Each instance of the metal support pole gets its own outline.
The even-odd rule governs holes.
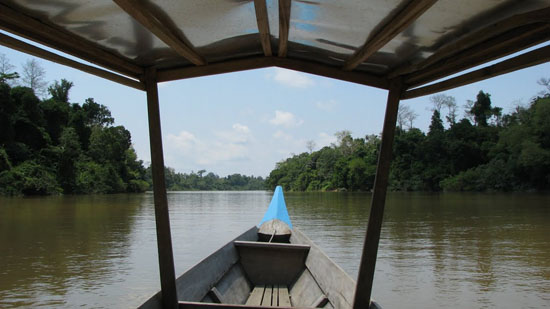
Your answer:
[[[386,196],[392,152],[392,148],[395,134],[396,123],[400,98],[403,90],[403,83],[399,80],[393,80],[390,85],[386,110],[382,135],[381,149],[379,155],[371,206],[371,210],[362,254],[354,300],[353,309],[360,309],[369,308],[376,262]]]
[[[156,77],[156,69],[150,68],[145,71],[145,79],[147,98],[151,159],[156,225],[158,253],[160,273],[162,300],[163,308],[170,309],[178,307],[173,254],[171,236],[165,180],[161,128],[158,93]]]

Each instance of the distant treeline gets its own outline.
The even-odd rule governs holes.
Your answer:
[[[501,108],[491,107],[490,94],[480,91],[475,101],[468,101],[465,118],[456,121],[456,104],[454,98],[443,95],[432,97],[434,107],[428,134],[412,126],[415,117],[406,107],[400,111],[399,122],[395,138],[389,189],[403,191],[483,191],[550,190],[550,82],[542,78],[541,83],[549,91],[533,99],[527,107],[518,106],[511,114],[502,114]],[[337,143],[319,150],[300,154],[279,162],[266,180],[268,187],[272,188],[281,184],[286,191],[319,191],[342,190],[365,191],[372,190],[381,138],[373,135],[354,139],[348,131],[337,132]],[[444,111],[448,112],[445,118],[448,124],[446,129],[440,115]]]
[[[200,170],[197,172],[191,172],[190,174],[182,173],[178,173],[172,168],[167,167],[165,170],[166,188],[170,191],[208,190],[208,191],[223,190],[265,190],[265,180],[261,177],[247,176],[239,174],[234,174],[224,177],[220,177],[212,172],[206,173],[206,170]],[[151,167],[149,167],[146,174],[147,180],[151,189],[152,188]]]

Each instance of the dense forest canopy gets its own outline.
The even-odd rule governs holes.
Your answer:
[[[145,169],[131,145],[131,133],[122,126],[113,126],[114,121],[108,108],[90,98],[81,104],[69,102],[69,92],[74,83],[65,80],[57,81],[47,88],[48,98],[40,100],[31,87],[9,85],[19,74],[11,73],[1,75],[0,86],[0,193],[7,195],[40,195],[64,193],[75,194],[130,192],[142,192],[150,185],[145,180]],[[39,86],[35,80],[29,86]]]
[[[5,195],[93,194],[100,193],[141,192],[152,188],[151,171],[137,157],[132,145],[130,132],[122,126],[115,126],[109,109],[90,98],[81,104],[69,102],[69,93],[74,84],[66,80],[56,81],[48,87],[44,79],[45,72],[36,60],[29,60],[24,64],[21,77],[14,69],[4,55],[0,54],[0,194]],[[212,173],[202,170],[197,173],[185,174],[176,173],[172,168],[166,168],[167,189],[172,190],[256,190],[265,188],[264,180],[260,177],[252,177],[236,174],[222,178]],[[39,99],[37,94],[44,98]]]
[[[475,99],[466,103],[466,118],[457,120],[457,106],[454,98],[444,95],[437,95],[430,98],[434,106],[429,131],[425,133],[411,125],[416,116],[405,104],[400,108],[394,145],[389,187],[393,191],[500,191],[523,190],[550,190],[550,81],[542,78],[540,82],[547,90],[531,100],[528,106],[518,106],[511,114],[503,114],[501,108],[493,107],[490,94],[480,91]],[[349,130],[336,133],[337,143],[319,150],[299,154],[278,163],[265,181],[272,190],[278,184],[291,191],[344,190],[365,191],[372,190],[381,138],[372,134],[363,138],[353,138]],[[445,112],[445,121],[441,118]]]

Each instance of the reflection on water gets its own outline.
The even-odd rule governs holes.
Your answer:
[[[373,296],[386,308],[403,307],[456,307],[460,306],[541,308],[550,305],[550,197],[536,194],[414,194],[397,193],[389,195],[380,246]],[[159,289],[154,216],[152,194],[76,197],[22,198],[0,198],[0,307],[26,307],[38,305],[49,307],[89,307],[124,308],[137,306]],[[169,199],[176,272],[181,273],[222,245],[259,221],[267,208],[271,192],[175,192],[168,195]],[[351,275],[356,277],[370,202],[370,193],[287,193],[286,197],[290,215],[294,225],[302,230]]]
[[[135,214],[139,209],[140,196],[124,196],[68,197],[2,199],[0,209],[0,266],[0,307],[19,306],[27,307],[37,305],[52,307],[69,305],[73,302],[86,302],[91,306],[97,304],[93,295],[87,294],[91,291],[99,291],[103,287],[119,284],[130,270],[127,265],[131,228]]]
[[[388,211],[382,248],[381,269],[387,268],[387,272],[381,272],[377,278],[378,282],[391,282],[391,290],[415,298],[418,294],[424,303],[430,302],[435,306],[460,306],[464,304],[473,304],[477,306],[518,307],[542,307],[550,304],[550,227],[547,222],[550,217],[550,198],[536,195],[447,195],[415,195],[411,200],[410,195],[393,195],[389,207],[396,207]],[[395,306],[404,306],[407,302],[407,298],[395,301]]]

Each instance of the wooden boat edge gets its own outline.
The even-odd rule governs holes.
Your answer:
[[[239,256],[233,242],[237,240],[252,241],[257,239],[257,234],[258,228],[254,226],[249,229],[224,245],[202,260],[188,269],[176,279],[176,286],[178,298],[190,301],[200,301],[205,294],[212,288],[212,284],[218,281],[234,264],[238,262]],[[161,291],[159,291],[140,306],[137,308],[144,309],[162,308],[162,304]],[[189,282],[197,282],[192,285],[185,284]],[[214,269],[220,269],[216,272]],[[205,278],[205,276],[210,277],[212,278]]]
[[[356,282],[342,267],[335,262],[317,245],[303,233],[299,229],[294,228],[290,239],[291,243],[295,243],[306,244],[310,246],[310,250],[305,262],[307,268],[312,274],[317,283],[325,293],[331,304],[336,308],[352,308],[354,297]],[[371,299],[370,309],[381,309],[380,305]]]

